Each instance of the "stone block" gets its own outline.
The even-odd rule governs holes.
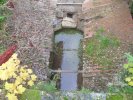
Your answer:
[[[76,28],[77,24],[72,18],[65,17],[62,22],[62,27],[65,28]]]

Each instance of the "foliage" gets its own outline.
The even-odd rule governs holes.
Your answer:
[[[0,44],[0,54],[3,53],[3,52],[5,49],[4,45]]]
[[[131,2],[129,4],[131,12],[132,15],[133,13],[133,0],[131,0]]]
[[[109,95],[107,98],[107,100],[124,100],[122,95],[118,94],[113,94],[115,95]]]
[[[95,53],[95,48],[97,52],[97,50],[103,50],[109,47],[109,46],[113,47],[117,46],[115,47],[119,46],[120,43],[119,42],[117,38],[113,38],[106,36],[102,35],[102,31],[103,32],[105,31],[103,29],[99,29],[99,31],[98,29],[95,35],[91,40],[91,41],[88,42],[87,48],[87,52],[90,56],[91,55]]]
[[[127,85],[133,86],[133,57],[130,53],[126,53],[125,56],[126,56],[128,61],[127,64],[124,64],[124,67],[128,73],[127,74],[125,77],[125,81],[129,84]]]
[[[114,37],[111,37],[103,35],[101,34],[105,31],[102,27],[101,29],[98,29],[95,35],[96,36],[94,36],[87,41],[87,45],[85,49],[85,51],[90,58],[96,63],[103,66],[108,66],[113,65],[113,61],[112,63],[113,57],[112,57],[113,55],[109,57],[108,54],[109,56],[109,51],[113,49],[115,49],[120,46],[120,43],[118,39]]]
[[[0,0],[0,4],[3,4],[7,2],[7,0]]]
[[[26,90],[19,98],[19,100],[41,100],[41,98],[40,91],[38,90],[34,90],[26,89]]]
[[[9,0],[0,0],[0,41],[1,39],[0,44],[0,55],[5,49],[6,45],[10,43],[9,41],[11,41],[11,37],[9,37],[9,33],[8,35],[6,28],[7,29],[6,19],[11,15],[11,11],[9,10],[7,6],[7,1]]]
[[[34,82],[36,79],[37,78],[36,75],[33,74],[32,70],[27,68],[27,66],[20,66],[20,61],[17,57],[17,54],[13,54],[9,60],[1,65],[0,68],[0,79],[4,84],[4,88],[6,91],[6,96],[8,99],[9,100],[18,100],[17,96],[20,94],[21,94],[26,90],[26,86],[31,86],[35,83]]]
[[[8,1],[6,0],[0,0],[0,5],[2,5]]]
[[[31,89],[34,89],[43,91],[51,93],[52,92],[56,92],[57,90],[56,85],[57,84],[53,81],[49,82],[45,83],[47,82],[39,82],[31,87]]]
[[[111,85],[113,86],[109,86],[107,92],[110,93],[115,93],[122,94],[120,93],[128,94],[132,94],[133,92],[133,87],[126,85],[128,86],[119,86]]]
[[[78,90],[79,93],[85,93],[83,94],[89,93],[93,92],[92,91],[83,87],[82,88],[79,92]]]
[[[0,30],[2,30],[3,26],[3,22],[5,21],[6,17],[5,18],[3,7],[2,8],[1,6],[3,6],[3,5],[5,2],[5,0],[0,0],[0,24]]]
[[[6,17],[4,16],[0,16],[0,22],[1,22],[5,21]]]

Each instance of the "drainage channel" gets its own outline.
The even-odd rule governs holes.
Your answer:
[[[55,43],[54,53],[53,64],[53,70],[64,70],[64,73],[63,71],[57,72],[55,72],[60,74],[60,90],[66,91],[76,90],[80,88],[82,84],[82,74],[80,73],[76,73],[79,69],[83,69],[81,67],[81,39],[83,39],[83,36],[81,32],[79,31],[74,30],[70,29],[66,29],[65,31],[60,31],[56,34],[55,35],[54,43]]]

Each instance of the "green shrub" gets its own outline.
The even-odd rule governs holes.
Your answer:
[[[27,89],[19,98],[19,100],[41,100],[41,95],[39,94],[41,94],[39,90],[31,90]]]
[[[53,81],[49,82],[40,82],[33,86],[32,87],[31,89],[34,89],[44,91],[49,93],[54,92],[58,91],[57,90],[56,85],[57,84]]]
[[[123,94],[121,93],[126,94],[133,94],[133,87],[126,85],[128,86],[118,86],[112,85],[108,87],[107,90],[108,93],[114,93]]]
[[[8,1],[6,0],[0,0],[0,5],[2,5]]]
[[[127,74],[125,76],[125,81],[129,84],[127,85],[133,86],[133,57],[130,53],[126,53],[125,56],[127,57],[127,61],[128,61],[125,65],[124,63],[124,67],[127,72]]]
[[[112,95],[114,94],[110,95],[107,97],[107,100],[124,100],[122,95],[118,94],[116,94]]]

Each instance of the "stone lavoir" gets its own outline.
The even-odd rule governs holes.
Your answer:
[[[49,60],[50,56],[50,52],[54,52],[55,50],[53,47],[54,44],[57,44],[60,48],[58,49],[64,48],[61,50],[59,50],[63,56],[55,57],[59,59],[59,63],[56,64],[60,66],[53,65],[54,69],[52,70],[56,70],[59,68],[63,68],[61,70],[69,70],[70,67],[73,68],[72,72],[78,70],[79,58],[77,54],[78,48],[79,47],[75,45],[79,45],[80,39],[82,39],[82,43],[83,51],[81,62],[83,62],[81,65],[83,70],[87,72],[82,74],[82,86],[86,88],[91,89],[94,91],[98,92],[106,90],[106,89],[103,90],[104,87],[107,87],[108,83],[114,82],[116,73],[110,73],[110,76],[108,75],[109,73],[104,72],[105,75],[99,71],[97,71],[99,66],[92,65],[88,58],[86,57],[86,53],[84,53],[86,45],[85,41],[91,37],[92,37],[95,32],[97,28],[102,27],[108,32],[106,33],[112,33],[122,41],[124,42],[128,42],[132,43],[133,34],[133,27],[132,18],[129,9],[128,5],[125,0],[18,0],[14,0],[15,5],[13,11],[13,15],[12,19],[13,25],[12,24],[14,31],[11,33],[16,35],[16,41],[18,41],[20,57],[24,63],[33,62],[28,65],[31,66],[36,74],[39,78],[41,80],[45,81],[49,80],[49,76],[50,62]],[[71,73],[71,76],[76,79],[68,81],[77,85],[71,87],[66,87],[71,90],[78,87],[76,80],[80,82],[77,77],[77,73]],[[77,33],[73,34],[61,34],[64,33],[60,30],[65,29],[75,28],[75,30],[81,30]],[[68,83],[64,79],[68,80],[70,73],[61,73],[61,77],[63,81],[59,82],[62,84]],[[67,49],[69,43],[73,46]],[[67,89],[63,84],[61,89]],[[66,84],[69,86],[72,84],[71,83]],[[34,44],[30,47],[30,43]],[[80,31],[84,34],[82,36]],[[54,33],[59,32],[58,35]],[[74,63],[71,67],[71,65],[74,61]],[[52,41],[54,37],[54,42]],[[71,39],[73,41],[70,43]],[[65,40],[61,40],[64,38]]]

